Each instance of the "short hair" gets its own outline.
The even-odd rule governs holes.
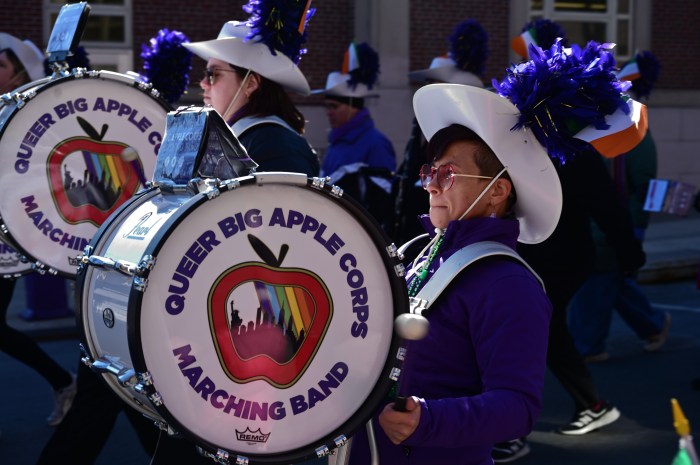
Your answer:
[[[263,116],[276,115],[287,123],[299,134],[303,134],[305,125],[305,120],[303,115],[295,106],[285,89],[279,84],[255,72],[260,77],[259,89],[251,95],[249,102],[234,115],[234,121],[242,118],[246,116]],[[229,63],[229,65],[236,73],[241,80],[244,79],[249,70]]]

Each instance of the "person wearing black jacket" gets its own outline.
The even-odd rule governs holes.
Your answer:
[[[544,242],[534,245],[519,244],[518,251],[542,278],[553,305],[553,312],[549,335],[548,366],[564,388],[574,401],[575,413],[571,423],[560,428],[561,433],[569,435],[582,435],[616,421],[620,415],[619,411],[600,396],[592,376],[576,347],[567,326],[566,310],[569,302],[577,290],[592,271],[595,263],[595,246],[589,222],[592,218],[604,233],[608,242],[613,246],[621,269],[629,275],[642,267],[646,259],[641,244],[634,235],[632,221],[628,211],[619,201],[611,178],[600,157],[582,153],[557,168],[563,190],[563,206],[560,220],[553,234]]]

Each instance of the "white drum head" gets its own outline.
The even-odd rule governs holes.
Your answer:
[[[212,450],[223,449],[254,457],[302,457],[316,444],[334,439],[334,434],[350,434],[343,426],[364,424],[389,389],[388,367],[393,363],[398,342],[392,333],[395,315],[405,310],[406,298],[404,280],[395,274],[375,235],[332,197],[309,188],[282,184],[247,185],[200,204],[167,225],[168,235],[157,238],[158,245],[145,250],[157,256],[156,266],[148,275],[148,286],[138,307],[138,341],[131,341],[131,351],[143,356],[134,358],[137,371],[149,371],[164,405],[160,410],[167,422]],[[134,227],[137,217],[124,222],[124,231]]]
[[[75,276],[75,258],[89,242],[99,225],[127,199],[140,189],[153,173],[158,148],[163,136],[167,104],[133,86],[134,79],[120,74],[102,71],[99,78],[91,77],[77,78],[73,76],[57,79],[25,93],[37,95],[25,100],[22,106],[6,106],[2,109],[0,142],[4,155],[0,160],[0,215],[7,226],[11,237],[28,257],[64,275]]]

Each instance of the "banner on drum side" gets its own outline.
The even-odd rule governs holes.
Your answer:
[[[250,157],[221,116],[211,107],[183,107],[167,114],[165,135],[158,154],[154,176],[154,183],[184,185],[192,179],[198,177],[207,178],[230,179],[247,175],[258,166]]]

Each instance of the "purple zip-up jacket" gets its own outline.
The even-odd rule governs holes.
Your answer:
[[[373,421],[379,449],[381,465],[413,464],[472,465],[492,464],[491,451],[493,443],[525,436],[531,431],[540,412],[546,365],[546,356],[551,305],[539,282],[524,266],[511,259],[498,257],[481,260],[462,271],[431,307],[427,315],[431,329],[425,339],[409,343],[400,392],[421,398],[420,422],[414,433],[399,446],[392,445],[374,416]],[[429,270],[429,277],[454,252],[467,245],[480,241],[497,241],[514,249],[519,232],[518,220],[490,218],[477,218],[451,222],[448,226],[441,249]],[[369,464],[367,437],[363,427],[354,437],[351,449],[351,465]],[[433,229],[426,215],[422,220],[427,229]]]

